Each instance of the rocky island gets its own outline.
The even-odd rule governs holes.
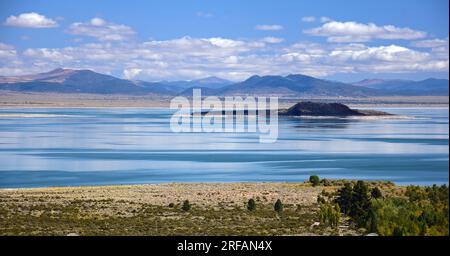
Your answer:
[[[368,110],[352,109],[346,105],[339,103],[325,103],[311,102],[300,102],[287,109],[278,109],[278,116],[307,117],[317,117],[321,116],[328,117],[351,117],[358,116],[362,117],[373,116],[394,116],[391,114],[386,112],[373,110]],[[245,115],[249,115],[249,113],[253,113],[258,115],[258,109],[252,112],[246,109],[240,111],[238,110],[232,110],[233,115],[241,114]],[[226,110],[220,111],[202,111],[200,115],[213,114],[219,114],[226,115],[228,114]],[[266,115],[270,117],[270,110],[266,110]]]
[[[385,112],[372,110],[364,110],[352,109],[345,105],[340,103],[328,103],[306,102],[300,102],[291,107],[287,109],[283,109],[279,110],[278,114],[282,116],[334,116],[338,117],[359,116],[389,116],[393,114],[390,114]]]

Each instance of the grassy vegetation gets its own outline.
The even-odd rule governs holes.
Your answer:
[[[66,235],[70,233],[76,233],[82,235],[293,235],[313,232],[319,234],[327,232],[318,228],[310,231],[310,226],[316,219],[316,209],[297,207],[293,205],[284,205],[284,210],[280,213],[275,212],[272,204],[264,205],[260,204],[256,210],[248,211],[245,205],[231,209],[223,209],[219,207],[203,208],[192,205],[188,211],[179,204],[172,207],[144,204],[136,206],[131,206],[127,212],[117,211],[114,216],[106,216],[102,214],[103,207],[122,209],[126,201],[97,202],[89,200],[73,201],[66,205],[48,203],[49,199],[45,197],[31,205],[25,206],[3,201],[0,205],[0,234],[5,235]]]
[[[239,185],[240,191],[231,186],[229,191],[220,190],[227,195],[237,195],[243,191],[251,196],[234,201],[228,201],[215,190],[204,191],[201,184],[199,190],[191,191],[191,197],[165,201],[163,192],[155,193],[156,187],[133,187],[70,189],[64,189],[37,191],[0,191],[0,235],[66,235],[72,233],[83,235],[358,235],[375,232],[381,235],[448,235],[449,224],[448,193],[448,186],[419,187],[413,186],[403,187],[387,182],[369,182],[337,180],[318,180],[314,177],[311,183],[299,184],[267,184],[256,193],[253,185]],[[124,192],[132,190],[137,193],[145,193],[154,203],[143,200],[133,194],[127,197]],[[185,188],[179,185],[173,185],[173,189],[181,195],[186,195]],[[117,192],[112,194],[105,193],[109,189]],[[203,197],[207,201],[199,201],[199,197]],[[80,197],[74,198],[75,193],[79,193]],[[271,195],[270,201],[265,199]],[[167,189],[167,185],[160,187]]]
[[[423,187],[411,186],[407,187],[405,194],[406,198],[402,197],[397,197],[382,199],[375,199],[372,201],[371,212],[373,212],[368,227],[371,231],[376,232],[382,235],[410,236],[425,235],[430,235],[434,236],[439,235],[449,236],[449,190],[447,185],[441,186]]]

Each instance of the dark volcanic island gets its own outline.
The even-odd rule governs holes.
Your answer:
[[[338,117],[361,116],[389,116],[393,114],[390,114],[385,112],[372,110],[362,110],[352,109],[345,105],[340,103],[325,103],[305,102],[301,102],[296,104],[288,109],[283,109],[279,110],[278,115],[283,116],[334,116]]]
[[[321,116],[328,117],[342,117],[365,116],[393,116],[392,114],[385,112],[373,110],[366,110],[352,109],[345,105],[340,103],[327,103],[305,102],[300,102],[287,109],[278,109],[278,116],[305,117],[317,117]],[[240,111],[233,110],[233,115],[241,114],[248,115],[249,111],[245,109]],[[202,111],[200,115],[213,114],[221,114],[220,111]],[[229,114],[224,109],[221,113],[223,115]],[[266,116],[270,116],[270,111],[266,109]],[[256,110],[254,114],[258,115],[258,110]]]

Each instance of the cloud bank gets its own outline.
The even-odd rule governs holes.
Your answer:
[[[261,75],[299,73],[315,76],[322,77],[340,73],[348,73],[369,72],[373,73],[386,72],[448,71],[448,47],[444,49],[435,47],[422,50],[417,50],[393,44],[385,46],[369,46],[361,43],[339,44],[324,44],[303,42],[291,44],[279,44],[280,39],[270,38],[264,38],[257,40],[239,40],[218,37],[204,38],[181,37],[169,40],[151,40],[143,42],[126,44],[106,42],[92,43],[60,48],[29,48],[19,52],[12,46],[0,43],[0,56],[9,60],[2,63],[0,74],[7,75],[14,73],[30,73],[46,71],[59,66],[84,69],[92,69],[99,72],[113,74],[120,74],[127,79],[157,80],[194,79],[213,75],[233,80],[241,80],[255,74]]]
[[[328,42],[365,42],[377,39],[394,39],[411,40],[424,38],[428,35],[424,32],[415,30],[408,28],[400,28],[392,25],[378,26],[373,23],[364,24],[351,21],[347,22],[330,21],[323,24],[322,26],[310,29],[304,30],[304,33],[315,36],[327,37]]]
[[[101,41],[122,41],[127,39],[134,35],[135,31],[131,28],[125,25],[111,23],[97,17],[93,18],[88,22],[83,23],[81,22],[72,23],[69,27],[66,32],[70,34],[84,36],[93,37]]]
[[[12,15],[8,17],[4,23],[5,25],[10,26],[16,27],[37,28],[51,28],[56,27],[58,26],[57,22],[40,14],[33,12],[29,12],[31,13],[23,13],[17,16]]]
[[[366,24],[354,22],[338,22],[326,17],[320,17],[321,26],[303,31],[306,35],[326,37],[328,42],[323,43],[303,41],[298,42],[286,41],[283,37],[268,36],[257,38],[193,37],[187,36],[164,40],[152,40],[140,41],[133,40],[136,33],[132,28],[122,24],[117,24],[95,16],[87,22],[74,22],[64,31],[69,34],[76,35],[78,40],[71,40],[72,46],[60,47],[32,47],[18,50],[15,46],[0,42],[0,75],[15,75],[48,71],[53,68],[63,67],[79,69],[91,69],[98,72],[116,75],[129,79],[136,79],[153,81],[162,80],[194,79],[210,76],[217,76],[236,81],[245,79],[255,74],[264,75],[299,73],[320,77],[324,77],[336,74],[369,73],[449,72],[449,54],[448,39],[428,38],[426,33],[408,28],[401,28],[390,25],[380,26],[372,23]],[[277,31],[285,28],[280,25],[257,25],[254,29],[266,31]],[[390,42],[381,44],[365,43],[377,40],[401,39],[407,41],[405,45]],[[41,16],[39,26],[56,26]],[[83,37],[95,38],[94,43],[84,43]],[[317,21],[310,16],[302,19],[307,22]]]

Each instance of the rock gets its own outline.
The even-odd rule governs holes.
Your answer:
[[[309,227],[312,228],[320,225],[320,222],[315,222]]]

